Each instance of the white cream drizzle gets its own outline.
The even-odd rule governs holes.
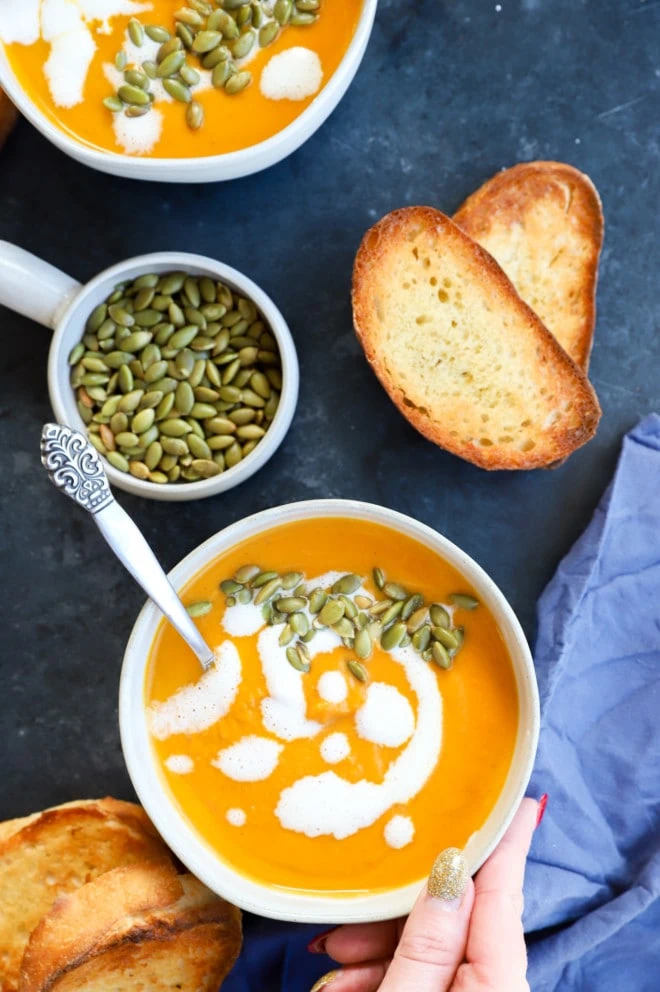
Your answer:
[[[270,777],[277,766],[283,746],[268,738],[252,735],[242,738],[234,744],[220,751],[211,764],[219,769],[228,777],[235,781],[242,782],[251,782],[262,781]]]

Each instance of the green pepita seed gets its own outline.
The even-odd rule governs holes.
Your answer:
[[[455,593],[449,596],[451,602],[457,607],[461,609],[474,610],[480,605],[478,600],[473,596],[469,594],[459,593]]]
[[[160,63],[157,68],[157,76],[162,79],[173,76],[178,72],[184,64],[186,56],[184,52],[180,50],[175,50],[166,56]]]
[[[203,478],[210,478],[220,474],[222,470],[221,466],[211,459],[194,459],[191,466],[196,473]]]
[[[241,71],[230,77],[226,82],[224,88],[225,92],[229,95],[234,95],[238,94],[247,88],[252,81],[252,74],[248,71]]]
[[[182,82],[172,78],[164,78],[163,85],[166,91],[174,100],[184,103],[188,103],[192,100],[190,89]]]
[[[200,54],[205,54],[218,46],[222,41],[223,33],[216,30],[202,30],[195,36],[192,47],[193,51]]]
[[[287,623],[283,628],[283,629],[278,640],[279,646],[286,646],[292,641],[294,637],[294,633],[293,629],[290,624]]]
[[[408,593],[404,587],[397,583],[393,582],[388,582],[383,586],[383,590],[386,596],[394,601],[405,600],[408,598]]]
[[[372,641],[368,629],[364,628],[358,631],[355,637],[354,649],[358,657],[363,660],[368,659],[372,652]]]
[[[288,572],[282,578],[282,585],[283,589],[288,590],[294,589],[299,585],[304,575],[300,572]]]
[[[114,113],[122,111],[124,107],[123,101],[117,96],[112,95],[107,97],[103,101],[103,105],[109,110]]]
[[[306,600],[298,597],[285,597],[277,600],[275,603],[276,608],[282,613],[286,614],[298,612],[304,609],[306,605]]]
[[[289,646],[286,651],[286,656],[289,663],[293,668],[300,672],[307,673],[310,669],[310,662],[299,652],[298,647]]]
[[[415,594],[407,599],[404,603],[404,606],[401,612],[401,619],[406,621],[411,617],[414,612],[422,607],[425,599],[419,594]]]
[[[114,60],[115,67],[122,73],[126,67],[127,63],[127,57],[125,51],[120,51],[116,53]]]
[[[243,588],[243,584],[237,581],[230,579],[228,579],[221,582],[220,587],[221,591],[226,595],[233,595],[238,592]]]
[[[252,584],[254,588],[258,588],[262,587],[274,579],[279,577],[278,573],[274,571],[260,571],[253,580]]]
[[[452,661],[445,647],[438,641],[434,641],[431,647],[432,660],[443,669],[450,669],[452,666]]]
[[[459,641],[450,630],[444,627],[432,627],[432,634],[433,638],[441,643],[446,649],[456,651],[459,647]]]
[[[189,105],[186,111],[186,122],[191,129],[196,130],[200,128],[204,121],[204,110],[203,105],[196,101],[192,101]]]
[[[143,71],[135,69],[130,69],[125,71],[124,78],[127,83],[138,86],[142,89],[147,90],[149,86],[149,78]]]
[[[373,605],[373,601],[370,597],[366,596],[359,595],[355,597],[355,604],[360,610],[364,610],[369,609]]]
[[[127,83],[123,83],[118,90],[118,97],[126,104],[138,106],[148,106],[150,102],[148,94],[140,87]]]
[[[335,594],[350,594],[356,591],[360,586],[362,581],[360,576],[350,573],[343,576],[332,585],[332,592]]]
[[[327,601],[328,597],[327,593],[319,587],[317,587],[310,593],[309,602],[309,609],[311,613],[315,615],[320,612]]]
[[[123,472],[128,472],[129,468],[129,463],[127,458],[123,455],[116,451],[109,451],[106,455],[108,462],[116,469]],[[90,435],[90,440],[91,438],[93,435]]]
[[[185,421],[180,418],[172,418],[163,421],[160,425],[161,433],[168,437],[180,438],[191,432],[191,427]]]
[[[292,614],[289,618],[289,624],[294,633],[302,637],[308,634],[310,627],[309,622],[305,614],[301,612]]]
[[[191,617],[195,618],[207,615],[212,609],[212,603],[209,601],[199,601],[186,607],[187,612]]]
[[[280,27],[279,23],[275,20],[273,20],[262,26],[259,32],[259,41],[260,47],[264,48],[274,42],[279,35]]]
[[[394,624],[381,635],[381,645],[384,650],[389,651],[398,646],[407,632],[406,625],[402,622]]]
[[[128,25],[128,33],[131,41],[138,47],[142,46],[144,39],[144,29],[141,23],[135,18],[130,18]]]
[[[232,43],[231,48],[232,55],[237,59],[241,59],[247,56],[254,46],[256,36],[254,31],[248,30]]]
[[[385,628],[394,620],[398,617],[402,610],[403,606],[403,601],[398,601],[387,608],[380,617],[380,621]],[[373,615],[373,609],[371,612]]]
[[[291,16],[288,23],[292,26],[302,27],[305,26],[310,26],[316,22],[318,15],[312,13],[295,11]]]
[[[383,590],[385,583],[385,575],[383,571],[379,568],[373,568],[373,576],[374,582],[376,586],[379,590]]]
[[[319,619],[321,623],[327,626],[334,626],[344,615],[345,607],[341,601],[333,599],[329,599],[322,608],[319,614]]]
[[[352,620],[356,618],[358,614],[358,606],[347,596],[343,594],[339,596],[340,601],[344,603],[345,611],[345,616]]]
[[[428,625],[424,625],[412,634],[412,644],[416,651],[421,654],[428,649],[431,639],[431,630]]]
[[[359,682],[364,683],[368,680],[368,673],[365,667],[358,662],[350,659],[347,663],[347,669]]]
[[[429,613],[432,625],[436,627],[444,627],[449,628],[450,624],[450,616],[446,609],[441,604],[433,604],[430,608]]]
[[[145,33],[153,42],[164,43],[170,40],[171,36],[168,30],[164,27],[160,25],[149,25],[145,27]]]
[[[277,0],[273,12],[276,22],[280,25],[284,25],[288,23],[291,18],[293,10],[293,4],[292,0]]]
[[[258,605],[272,598],[279,589],[281,585],[281,581],[279,577],[274,578],[262,586],[255,597],[254,602]]]

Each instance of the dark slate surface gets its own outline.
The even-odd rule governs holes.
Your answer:
[[[326,125],[292,158],[263,174],[227,184],[202,187],[148,185],[95,174],[63,156],[23,122],[0,157],[0,237],[17,242],[83,280],[132,253],[177,248],[213,255],[245,271],[274,296],[290,323],[303,367],[300,404],[290,435],[273,461],[241,488],[205,502],[171,505],[120,496],[167,568],[219,528],[250,512],[287,501],[322,496],[358,497],[395,507],[441,530],[481,562],[510,598],[531,637],[536,597],[587,521],[612,472],[623,432],[658,405],[659,313],[656,291],[660,247],[656,238],[660,167],[660,4],[651,0],[502,0],[501,8],[490,0],[381,0],[374,34],[361,70],[348,95]],[[405,204],[429,203],[451,213],[471,190],[500,168],[534,157],[569,161],[591,174],[603,196],[607,225],[592,376],[605,412],[597,438],[556,472],[486,474],[446,454],[417,435],[391,404],[369,370],[352,335],[349,290],[352,259],[363,231],[386,211]],[[48,331],[3,310],[1,420],[3,650],[0,689],[0,819],[82,795],[132,795],[119,748],[116,713],[117,686],[123,648],[143,597],[102,544],[90,520],[49,485],[38,459],[39,429],[50,414],[46,385]]]

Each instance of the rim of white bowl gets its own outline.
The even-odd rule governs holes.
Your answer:
[[[362,61],[373,27],[378,0],[362,0],[362,8],[356,29],[344,56],[330,79],[308,107],[283,129],[262,142],[236,151],[217,155],[182,158],[147,158],[100,150],[69,133],[52,122],[20,85],[0,41],[0,84],[25,117],[52,143],[62,151],[89,166],[103,172],[154,181],[181,182],[223,181],[246,176],[275,164],[291,154],[307,141],[332,113],[348,89]]]
[[[150,647],[161,616],[156,607],[148,601],[139,614],[127,644],[122,667],[119,696],[119,718],[122,747],[129,774],[138,797],[165,841],[187,868],[215,892],[245,910],[266,917],[297,922],[318,923],[362,922],[397,917],[410,912],[422,880],[396,889],[353,895],[344,894],[330,895],[285,889],[263,884],[236,871],[212,849],[178,807],[158,767],[147,726],[144,692],[145,670]],[[522,629],[507,599],[479,564],[454,544],[433,529],[404,514],[373,504],[351,500],[330,499],[305,501],[268,509],[235,522],[197,547],[168,574],[176,589],[181,587],[219,554],[253,535],[294,520],[315,518],[346,517],[376,521],[426,544],[450,562],[470,581],[497,621],[513,663],[519,695],[519,727],[514,754],[504,788],[485,823],[468,841],[464,854],[473,873],[491,853],[511,821],[528,785],[537,746],[540,720],[538,691],[531,653]]]
[[[58,320],[48,357],[48,385],[51,403],[57,420],[86,434],[86,428],[80,416],[69,380],[70,368],[68,362],[69,351],[80,338],[85,320],[94,307],[106,298],[111,284],[147,273],[183,269],[195,275],[207,274],[226,283],[253,301],[260,311],[277,342],[281,358],[283,384],[279,406],[270,428],[250,454],[235,466],[212,478],[195,482],[158,484],[138,479],[115,468],[104,458],[103,463],[111,485],[135,495],[162,501],[186,501],[206,498],[229,490],[247,480],[269,460],[281,444],[290,426],[297,404],[299,385],[299,368],[296,350],[289,328],[280,311],[271,298],[247,276],[230,266],[206,256],[180,252],[157,252],[130,258],[108,268],[84,285],[68,303]]]

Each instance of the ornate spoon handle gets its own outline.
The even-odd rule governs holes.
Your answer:
[[[134,522],[116,502],[110,489],[100,455],[81,433],[66,426],[50,423],[43,426],[41,442],[41,459],[51,481],[59,489],[90,513],[109,546],[118,558],[192,649],[205,670],[214,662],[214,654],[201,636],[144,537]]]

